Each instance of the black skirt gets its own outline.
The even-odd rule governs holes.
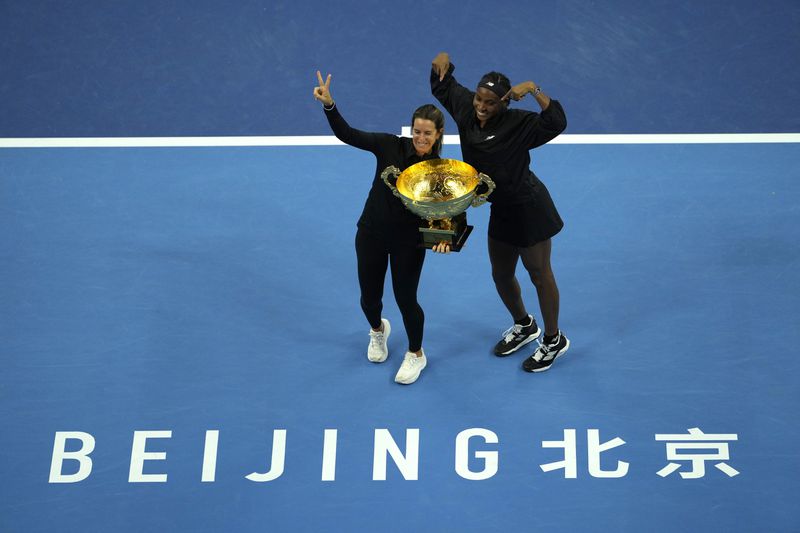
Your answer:
[[[532,199],[520,204],[491,204],[491,210],[488,231],[489,237],[505,243],[520,247],[528,247],[551,238],[561,231],[564,224],[545,185],[539,180],[535,187],[535,193]]]

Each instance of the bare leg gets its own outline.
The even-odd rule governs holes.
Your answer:
[[[519,248],[509,244],[501,242],[489,237],[488,242],[489,257],[492,267],[492,275],[498,294],[515,321],[524,319],[528,314],[522,299],[520,286],[515,275],[516,264],[520,255]]]
[[[556,335],[559,329],[558,324],[560,296],[550,261],[552,244],[550,239],[526,248],[521,249],[520,255],[524,266],[528,273],[532,282],[536,288],[546,336]]]

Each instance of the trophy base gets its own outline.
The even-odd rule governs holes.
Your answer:
[[[463,213],[453,218],[450,222],[450,229],[447,229],[429,226],[428,222],[423,222],[420,226],[421,240],[420,247],[430,249],[436,245],[443,242],[449,244],[451,252],[457,252],[461,250],[473,228],[473,226],[466,224],[466,215]]]

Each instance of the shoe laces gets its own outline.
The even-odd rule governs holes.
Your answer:
[[[384,340],[384,336],[385,332],[383,331],[375,331],[370,328],[369,336],[370,334],[370,344],[375,347],[379,347],[383,344]]]
[[[551,351],[556,351],[561,335],[560,331],[553,340],[553,342],[548,344],[539,339],[536,341],[539,345],[532,358],[538,362],[541,362],[545,356],[550,355]]]
[[[408,367],[413,368],[419,364],[421,364],[422,356],[419,357],[414,354],[409,352],[409,355],[406,356],[403,365]]]
[[[512,340],[515,336],[520,334],[524,326],[515,323],[514,325],[502,333],[503,338],[506,343]]]

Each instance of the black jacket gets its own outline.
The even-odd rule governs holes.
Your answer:
[[[330,110],[325,109],[325,114],[333,132],[338,139],[347,144],[373,153],[377,161],[375,173],[370,191],[362,213],[358,221],[358,226],[377,236],[396,242],[415,244],[419,241],[419,226],[421,219],[409,211],[384,183],[380,176],[387,166],[395,166],[401,171],[420,161],[438,158],[430,154],[421,157],[417,155],[410,138],[397,136],[386,133],[371,133],[352,128],[339,113],[338,106]]]
[[[474,92],[460,85],[453,76],[455,67],[452,63],[443,81],[432,69],[430,79],[432,92],[454,119],[458,128],[464,161],[486,174],[496,183],[496,190],[488,197],[496,206],[523,203],[533,198],[538,179],[530,169],[530,150],[547,143],[566,129],[566,118],[562,107],[558,101],[552,99],[548,108],[540,113],[518,109],[506,109],[490,119],[482,129],[479,124],[473,105]]]

